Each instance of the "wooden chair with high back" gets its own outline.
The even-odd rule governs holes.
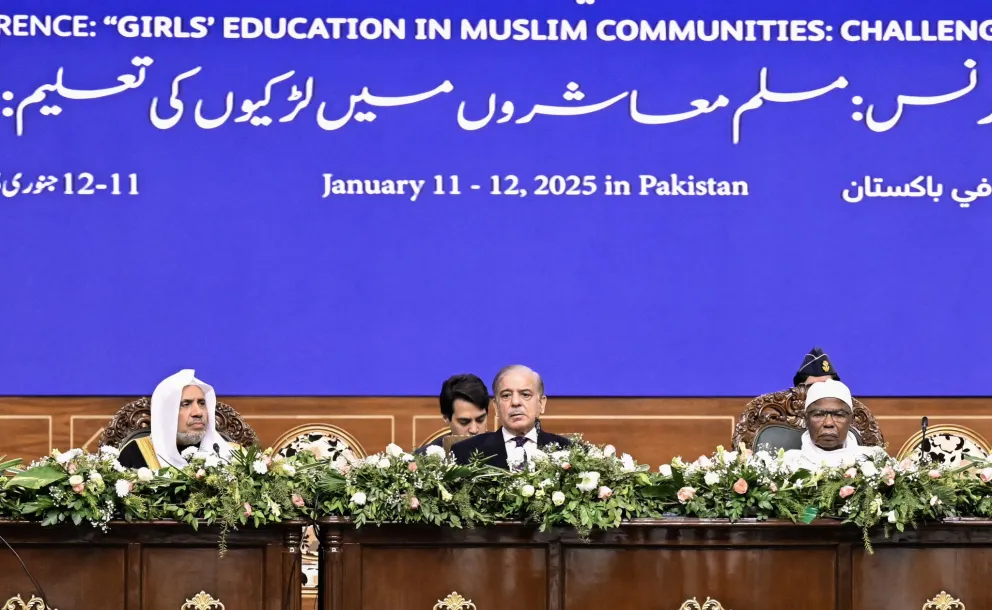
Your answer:
[[[144,397],[125,404],[111,419],[99,436],[99,444],[120,448],[135,439],[150,435],[150,398]],[[243,419],[241,415],[229,405],[218,401],[215,408],[216,427],[223,438],[228,441],[244,447],[258,444],[257,434]]]
[[[806,385],[782,391],[762,395],[749,402],[737,421],[732,438],[733,449],[736,449],[741,443],[754,450],[761,446],[767,445],[772,449],[801,449],[801,438],[806,429],[805,424],[805,411]],[[854,398],[854,417],[850,428],[863,446],[884,446],[884,440],[876,419],[864,404]]]

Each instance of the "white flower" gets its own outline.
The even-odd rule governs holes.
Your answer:
[[[387,469],[391,466],[391,462],[388,458],[382,457],[378,462],[377,466],[381,469]]]
[[[427,446],[426,453],[427,456],[431,456],[438,457],[444,459],[446,454],[443,448],[435,445]]]
[[[612,445],[606,445],[603,449],[603,455],[606,457],[610,457],[616,455],[616,448]]]
[[[930,498],[929,504],[930,502],[930,506],[935,507],[938,505],[942,504],[942,501],[935,495]]]
[[[552,481],[549,479],[543,479],[539,484],[540,488],[545,488],[549,487],[553,485]]]
[[[115,484],[115,489],[118,496],[122,498],[126,497],[130,493],[132,488],[132,484],[128,481],[124,479],[119,479]]]
[[[659,473],[664,477],[669,478],[673,476],[673,471],[671,465],[667,464],[662,464],[659,468]]]
[[[111,446],[104,445],[100,447],[99,452],[102,457],[108,457],[117,458],[120,454],[119,450]]]
[[[151,482],[154,476],[151,470],[146,467],[142,467],[137,470],[137,479],[142,482]]]
[[[602,458],[604,455],[603,451],[599,447],[593,446],[589,446],[586,451],[586,454],[590,457],[596,459]]]
[[[878,475],[879,471],[873,463],[869,461],[864,461],[861,465],[861,472],[867,477],[873,477]]]
[[[190,446],[180,453],[183,458],[189,459],[193,456],[199,451],[199,447],[195,446]]]
[[[552,503],[556,506],[560,506],[564,503],[566,498],[563,492],[559,491],[555,491],[552,495]]]
[[[58,464],[63,465],[67,464],[74,457],[70,451],[65,453],[61,453],[56,456],[56,460]]]
[[[209,454],[204,457],[204,467],[211,468],[219,466],[221,462],[220,458],[216,455],[212,454]]]
[[[704,482],[708,485],[712,486],[716,484],[720,481],[720,475],[717,473],[712,471],[707,473],[704,477]]]
[[[442,486],[441,489],[441,495],[442,501],[448,502],[452,500],[453,496],[451,493]]]
[[[334,470],[341,471],[346,467],[350,466],[349,465],[348,461],[341,456],[337,456],[331,466]]]
[[[284,463],[280,465],[286,476],[292,477],[296,475],[295,467],[290,464]]]
[[[524,485],[521,489],[521,495],[524,497],[530,497],[534,495],[535,491],[534,486],[530,485]]]
[[[596,471],[579,472],[580,482],[575,485],[581,491],[587,492],[595,490],[599,485],[600,473]]]
[[[632,472],[636,470],[636,465],[633,457],[626,453],[621,456],[622,467],[625,472]]]
[[[111,468],[116,472],[121,473],[125,472],[127,469],[116,459],[114,459],[111,464]]]
[[[551,454],[551,459],[555,462],[560,464],[560,463],[568,461],[569,457],[569,452],[560,450],[561,451],[556,451]]]
[[[738,451],[732,451],[730,452],[725,452],[723,455],[723,463],[730,464],[736,461],[738,457]]]
[[[102,477],[99,472],[92,471],[89,476],[89,480],[94,482],[100,484],[104,482]]]
[[[850,468],[856,466],[857,462],[856,457],[848,456],[843,459],[842,464],[843,468]]]
[[[887,513],[887,519],[889,523],[896,523],[897,521],[897,516],[895,511],[891,511]]]
[[[391,443],[387,445],[385,452],[389,456],[395,458],[399,458],[404,453],[402,449],[397,444]]]
[[[256,460],[252,466],[253,470],[258,474],[263,475],[268,472],[268,467],[264,461],[260,460]]]
[[[507,451],[507,460],[509,468],[516,468],[524,462],[525,458],[525,453],[523,447],[510,447]]]
[[[693,465],[704,469],[712,467],[712,462],[709,457],[705,456],[700,456]]]
[[[351,502],[357,505],[361,506],[366,504],[367,500],[366,494],[362,492],[356,492],[351,498]]]
[[[83,477],[79,475],[72,475],[68,480],[69,485],[74,486],[81,485],[84,481]]]
[[[414,461],[415,457],[411,454],[405,453],[402,456],[402,460],[405,462],[410,462]]]
[[[526,453],[530,458],[531,462],[543,461],[548,459],[548,455],[543,451],[535,446],[537,445],[527,444],[524,449]]]

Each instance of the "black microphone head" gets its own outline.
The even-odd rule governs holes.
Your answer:
[[[218,443],[214,443],[213,446],[213,450],[214,450],[216,454],[220,455],[220,447]]]
[[[923,428],[926,428],[928,425],[928,418],[927,416],[923,416],[922,419],[922,424]]]

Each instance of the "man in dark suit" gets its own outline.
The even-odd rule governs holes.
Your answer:
[[[442,418],[448,425],[450,430],[449,435],[477,435],[485,431],[487,426],[490,402],[489,392],[485,384],[478,376],[471,374],[459,374],[449,378],[443,383],[439,397],[439,405]],[[416,449],[414,454],[425,454],[428,446],[443,447],[444,435],[431,442]]]
[[[516,466],[520,460],[527,461],[529,452],[536,448],[540,449],[552,444],[564,447],[571,445],[571,441],[564,437],[538,429],[537,420],[544,412],[547,400],[542,379],[536,372],[522,365],[513,365],[504,368],[497,375],[492,385],[496,407],[502,426],[499,430],[478,435],[453,445],[452,452],[458,463],[467,464],[474,452],[479,451],[490,465],[505,469]],[[511,454],[515,459],[509,460]]]

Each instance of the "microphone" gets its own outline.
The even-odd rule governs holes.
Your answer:
[[[928,417],[924,416],[921,422],[922,435],[920,449],[921,453],[920,460],[921,464],[924,461],[925,457],[931,450],[930,442],[926,435],[928,427]]]

